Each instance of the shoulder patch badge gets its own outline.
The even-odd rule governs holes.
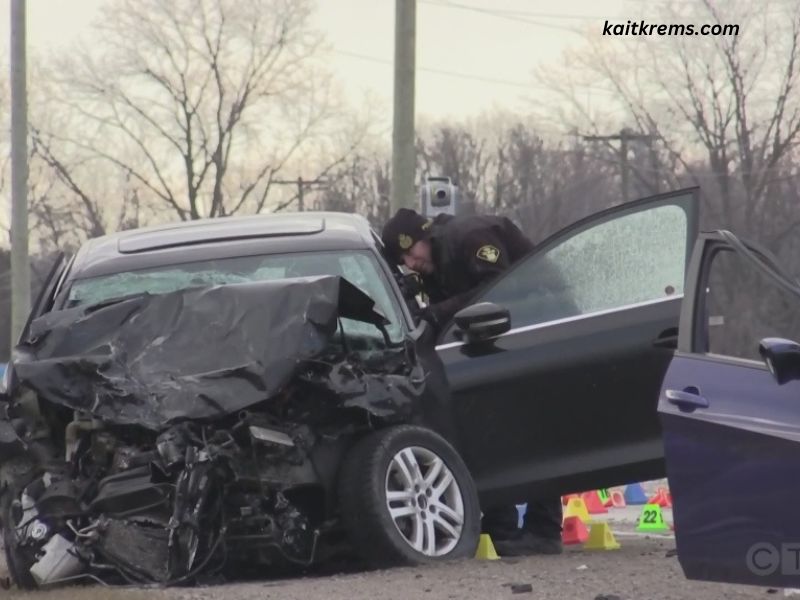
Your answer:
[[[422,224],[421,229],[425,231],[426,230],[427,230],[432,226],[433,220],[429,218],[430,219],[427,219],[425,223]]]
[[[406,234],[400,234],[398,237],[398,244],[402,250],[408,250],[413,245],[413,241],[411,237]]]
[[[483,245],[477,252],[477,257],[485,261],[493,264],[497,262],[500,256],[500,250],[492,245]]]

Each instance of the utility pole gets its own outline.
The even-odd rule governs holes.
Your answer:
[[[415,183],[416,167],[415,144],[415,55],[416,33],[416,0],[395,0],[395,39],[392,156],[392,176],[390,198],[392,214],[401,207],[411,208],[415,207]]]
[[[277,185],[297,185],[297,190],[298,212],[305,212],[305,202],[304,193],[306,186],[310,186],[319,185],[323,186],[329,182],[325,179],[318,178],[311,180],[306,180],[301,177],[303,176],[299,176],[294,180],[273,180],[269,183]]]
[[[645,134],[638,134],[627,128],[623,128],[619,134],[602,136],[596,135],[586,135],[582,136],[584,140],[593,142],[602,141],[620,141],[620,146],[619,153],[622,189],[624,201],[628,201],[630,185],[629,178],[628,145],[628,141],[650,141],[653,136]]]
[[[28,218],[27,195],[28,170],[27,159],[27,109],[26,86],[26,23],[25,0],[10,0],[10,61],[11,105],[11,189],[12,200],[11,215],[11,336],[9,342],[13,349],[27,319],[30,308],[30,278],[28,244]]]
[[[302,177],[297,177],[298,195],[298,210],[303,213],[305,209],[304,204],[304,196],[303,181]]]
[[[651,138],[648,142],[648,147],[651,163],[653,187],[653,191],[657,194],[660,193],[660,165],[659,158]]]

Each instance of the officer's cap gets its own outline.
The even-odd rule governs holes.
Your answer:
[[[382,232],[382,239],[388,256],[398,264],[403,264],[402,255],[407,251],[418,241],[427,238],[431,224],[431,220],[424,217],[413,210],[402,207],[385,225]]]

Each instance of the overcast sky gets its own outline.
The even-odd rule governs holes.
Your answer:
[[[646,16],[648,1],[635,0],[418,0],[417,25],[417,111],[420,116],[460,118],[496,107],[522,110],[524,98],[535,99],[536,89],[530,86],[532,69],[538,64],[555,60],[568,45],[579,43],[579,36],[569,31],[573,27],[601,31],[604,19],[635,19]],[[363,91],[371,91],[384,102],[386,110],[391,110],[394,0],[317,0],[316,24],[327,36],[334,49],[331,62],[341,82],[358,98]],[[65,50],[77,38],[91,39],[90,24],[106,0],[28,0],[28,47],[31,54]],[[8,40],[8,3],[4,2],[0,38]]]

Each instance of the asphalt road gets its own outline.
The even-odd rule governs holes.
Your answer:
[[[676,557],[669,553],[675,546],[672,534],[642,534],[634,531],[641,506],[614,510],[600,517],[608,522],[621,548],[617,550],[593,551],[570,545],[561,556],[495,560],[471,560],[423,568],[406,568],[315,577],[273,580],[209,587],[162,590],[150,589],[107,589],[97,585],[64,588],[40,592],[0,591],[0,598],[16,598],[58,600],[297,600],[400,599],[448,600],[466,598],[507,598],[523,600],[593,600],[603,595],[624,600],[653,599],[695,600],[800,597],[800,592],[753,587],[692,582],[685,580]],[[664,514],[666,522],[671,522],[671,510],[665,509]],[[5,569],[0,562],[0,573]]]

